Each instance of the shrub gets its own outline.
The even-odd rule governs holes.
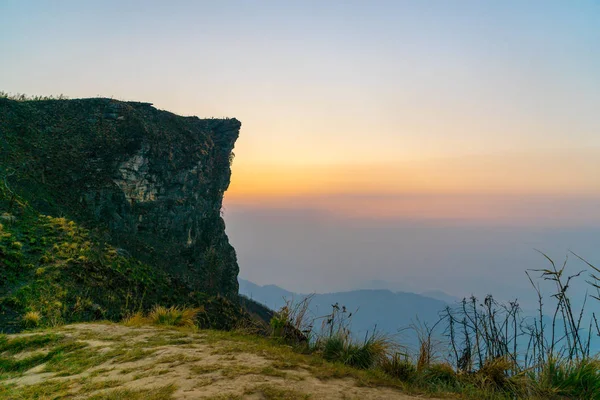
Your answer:
[[[41,316],[39,312],[35,311],[28,311],[23,317],[23,325],[27,328],[35,328],[39,326],[41,321]]]

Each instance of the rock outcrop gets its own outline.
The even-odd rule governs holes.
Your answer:
[[[200,119],[196,117],[183,117],[156,109],[147,103],[124,102],[100,98],[79,100],[17,101],[0,98],[0,184],[6,196],[22,199],[40,212],[55,216],[66,216],[92,231],[99,238],[147,264],[166,272],[187,285],[190,291],[235,298],[238,290],[237,278],[238,270],[235,251],[228,241],[221,213],[222,199],[230,181],[232,152],[241,124],[237,119]]]

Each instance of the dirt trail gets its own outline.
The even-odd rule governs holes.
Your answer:
[[[219,340],[202,331],[194,333],[158,329],[150,327],[134,328],[112,324],[77,324],[54,331],[78,342],[87,343],[85,349],[99,356],[118,353],[119,349],[126,351],[125,355],[109,358],[98,364],[72,375],[56,372],[47,372],[42,364],[26,371],[23,375],[0,383],[15,389],[46,382],[71,382],[74,398],[86,398],[113,391],[124,390],[137,391],[170,387],[168,398],[179,399],[371,399],[390,399],[407,400],[421,398],[404,394],[395,388],[360,386],[354,377],[330,378],[317,377],[314,368],[301,362],[278,359],[268,352],[256,348],[246,351],[248,344],[229,339]],[[9,338],[19,337],[12,334]],[[81,391],[84,386],[88,391]]]

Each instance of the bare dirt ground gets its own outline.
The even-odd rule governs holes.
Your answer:
[[[49,371],[43,363],[15,377],[0,380],[0,384],[11,389],[6,391],[8,398],[26,398],[16,396],[29,386],[56,385],[59,397],[38,397],[43,398],[87,398],[118,399],[122,398],[225,399],[390,399],[407,400],[421,398],[405,394],[400,389],[380,386],[366,385],[359,378],[336,373],[327,365],[312,363],[308,357],[293,356],[291,350],[279,354],[259,343],[239,341],[234,337],[221,336],[213,331],[184,332],[150,327],[130,327],[114,324],[78,324],[51,331],[77,343],[85,343],[84,352],[79,354],[82,360],[67,358]],[[50,350],[46,348],[15,355],[22,358]],[[69,367],[69,362],[78,365],[80,369]],[[9,335],[9,340],[20,335]],[[136,398],[136,393],[147,393]],[[89,368],[80,366],[89,362]]]

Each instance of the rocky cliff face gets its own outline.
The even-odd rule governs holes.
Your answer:
[[[240,122],[234,119],[200,119],[196,117],[182,117],[156,109],[146,103],[123,102],[106,99],[60,100],[19,102],[0,98],[0,183],[6,193],[15,194],[43,213],[71,218],[94,232],[99,238],[119,248],[121,252],[162,270],[184,282],[193,291],[236,297],[238,288],[237,280],[238,268],[235,252],[228,241],[223,220],[220,214],[223,196],[230,182],[232,151],[240,130]]]

